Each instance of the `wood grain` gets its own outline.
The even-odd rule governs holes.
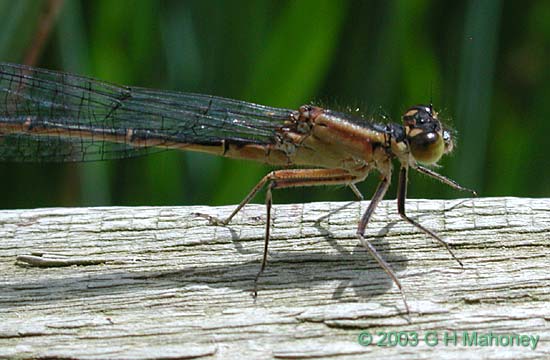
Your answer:
[[[394,201],[383,201],[367,231],[370,240],[397,273],[402,282],[412,313],[408,322],[398,290],[355,239],[356,223],[368,203],[314,203],[275,206],[273,231],[268,268],[260,282],[258,299],[252,299],[251,292],[262,252],[265,215],[264,205],[248,205],[228,227],[212,226],[196,212],[223,217],[234,207],[137,207],[63,208],[0,211],[0,357],[37,358],[105,358],[140,359],[209,357],[223,359],[324,357],[359,358],[387,356],[398,359],[431,358],[550,358],[550,199],[500,198],[450,200],[407,200],[409,214],[447,239],[464,265],[464,269],[451,259],[445,249],[399,218]],[[536,348],[520,346],[466,346],[461,343],[464,332],[541,336]],[[359,333],[368,332],[379,340],[378,332],[414,332],[420,337],[418,346],[363,346],[358,343]],[[423,339],[428,333],[440,337],[437,346],[428,346]],[[444,334],[451,336],[456,330],[458,345],[442,343]]]

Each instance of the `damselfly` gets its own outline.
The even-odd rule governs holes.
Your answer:
[[[165,91],[115,85],[81,76],[0,62],[0,161],[39,162],[88,161],[131,157],[165,149],[191,150],[227,157],[254,160],[286,169],[272,171],[261,180],[225,220],[207,216],[213,224],[226,225],[262,188],[266,187],[266,221],[264,250],[260,269],[254,280],[254,294],[260,277],[266,266],[271,223],[272,191],[280,188],[323,185],[344,185],[349,187],[359,199],[363,198],[355,184],[364,180],[375,169],[380,175],[380,182],[367,209],[360,220],[357,230],[358,239],[398,287],[408,314],[409,310],[401,284],[393,270],[364,236],[369,219],[389,188],[392,172],[392,160],[396,159],[400,165],[398,185],[398,211],[401,217],[445,246],[454,259],[462,265],[442,238],[406,215],[405,206],[408,172],[411,168],[459,190],[474,192],[420,164],[433,164],[453,149],[452,133],[444,128],[432,106],[417,105],[410,108],[403,114],[403,124],[379,124],[362,118],[305,104],[297,110],[270,107],[208,95]]]

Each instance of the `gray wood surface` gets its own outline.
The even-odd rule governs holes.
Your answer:
[[[254,301],[250,295],[262,252],[265,216],[263,205],[248,205],[229,227],[212,226],[195,212],[224,216],[234,207],[142,207],[64,208],[0,211],[0,357],[39,358],[120,358],[125,359],[210,357],[223,359],[323,357],[342,358],[458,358],[550,358],[550,199],[500,198],[445,200],[408,200],[409,214],[447,239],[464,265],[462,269],[440,245],[398,218],[395,201],[383,201],[366,233],[401,279],[412,313],[408,322],[398,290],[355,238],[356,222],[369,203],[348,203],[323,203],[276,205],[269,266],[260,282],[258,298]],[[463,346],[464,331],[482,341],[484,334],[540,336],[536,347],[519,345]],[[359,333],[368,332],[376,342],[382,338],[376,333],[394,331],[420,337],[418,346],[363,346],[358,343]],[[456,334],[459,341],[444,344],[444,335]],[[423,339],[438,336],[438,345],[428,346]]]

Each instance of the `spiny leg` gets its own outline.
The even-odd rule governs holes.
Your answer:
[[[409,314],[410,310],[401,284],[396,275],[389,265],[381,256],[369,241],[364,236],[365,230],[372,215],[389,188],[390,182],[389,176],[385,176],[379,184],[377,189],[371,200],[367,209],[360,220],[356,234],[362,244],[393,281],[399,289],[407,314]]]
[[[239,204],[227,218],[222,220],[216,217],[209,215],[200,213],[196,213],[196,215],[205,218],[214,225],[219,225],[223,226],[228,224],[237,213],[247,204],[248,204],[270,179],[270,178],[275,172],[271,172],[262,178],[252,189],[249,193]]]
[[[254,280],[254,284],[253,297],[256,298],[257,296],[257,287],[259,279],[261,275],[264,271],[267,264],[268,245],[270,237],[271,219],[272,197],[273,181],[268,186],[265,199],[266,205],[266,226],[265,231],[264,246],[261,265],[260,264],[260,269],[256,275]]]
[[[398,188],[398,210],[399,214],[402,218],[410,223],[445,246],[448,251],[453,258],[458,262],[461,267],[463,267],[463,263],[458,259],[450,248],[448,243],[435,233],[417,222],[406,215],[405,208],[405,202],[407,193],[407,189],[408,167],[402,166],[400,170]],[[446,179],[441,176],[441,178],[435,177],[441,181],[446,182],[440,178]],[[458,184],[455,185],[461,188]],[[469,189],[462,188],[462,189],[467,190]],[[452,181],[453,180],[447,179],[448,180]],[[438,175],[440,174],[434,173]]]
[[[266,267],[267,263],[268,246],[270,237],[271,214],[272,206],[272,190],[293,187],[331,185],[349,184],[357,179],[357,177],[344,170],[338,169],[300,169],[296,170],[281,170],[272,172],[259,182],[264,184],[269,181],[266,194],[266,227],[264,245],[264,250],[260,269],[255,278],[253,295],[257,297],[257,287],[259,279]]]
[[[358,200],[363,201],[364,199],[363,195],[362,194],[356,186],[357,185],[353,184],[354,183],[348,185],[358,199]]]
[[[457,190],[462,191],[471,192],[474,196],[478,196],[476,191],[462,186],[453,180],[446,177],[428,168],[418,165],[414,165],[414,169],[443,183]]]
[[[267,260],[268,247],[270,236],[270,232],[272,201],[272,190],[293,187],[328,185],[349,185],[361,178],[341,169],[297,169],[293,170],[280,170],[271,172],[265,176],[256,184],[250,192],[229,216],[224,221],[211,216],[202,214],[197,215],[205,217],[216,224],[223,225],[228,224],[235,215],[267,184],[266,201],[266,227],[264,245],[264,250],[260,269],[255,278],[253,295],[257,296],[257,287],[258,281],[266,266]]]
[[[323,185],[340,185],[344,184],[349,186],[356,190],[360,196],[361,195],[352,182],[359,180],[356,176],[349,173],[348,171],[340,169],[293,169],[289,170],[279,170],[270,172],[259,181],[226,219],[221,220],[216,217],[199,213],[195,214],[207,219],[215,225],[227,225],[239,211],[255,197],[255,196],[267,183],[277,181],[277,186],[273,188],[280,188]]]

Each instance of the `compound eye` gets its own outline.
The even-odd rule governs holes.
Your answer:
[[[445,152],[445,143],[441,136],[436,132],[422,132],[409,138],[409,144],[412,155],[419,162],[427,164],[432,164],[438,161]]]

